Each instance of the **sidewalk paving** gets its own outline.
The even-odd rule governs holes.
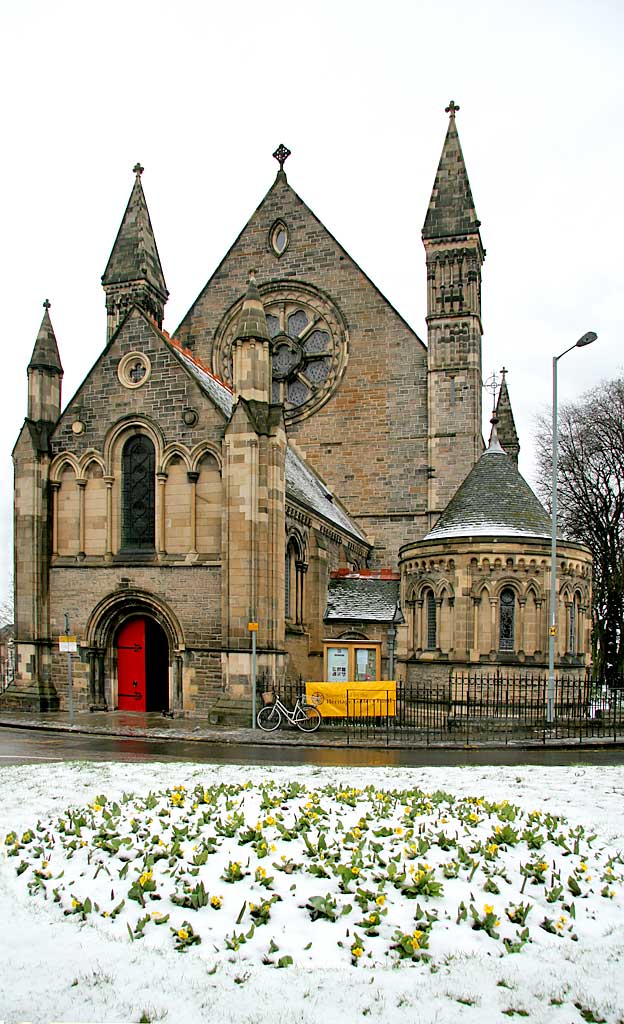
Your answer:
[[[24,728],[97,735],[245,745],[258,744],[272,746],[300,746],[363,749],[501,749],[573,749],[597,747],[614,749],[624,747],[624,735],[614,742],[613,737],[585,737],[582,742],[576,737],[532,740],[520,739],[507,742],[489,741],[479,742],[472,736],[469,743],[453,741],[419,742],[413,734],[387,738],[383,731],[376,737],[349,736],[346,730],[323,726],[315,733],[307,734],[294,727],[283,726],[274,732],[265,732],[258,728],[217,726],[204,719],[181,717],[169,717],[157,712],[148,713],[117,711],[106,712],[76,711],[71,725],[68,712],[29,712],[1,710],[0,715],[0,727]]]

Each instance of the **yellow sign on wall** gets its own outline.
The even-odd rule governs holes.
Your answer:
[[[306,701],[317,707],[322,717],[368,717],[387,716],[394,717],[396,713],[396,680],[363,683],[359,682],[306,682]]]

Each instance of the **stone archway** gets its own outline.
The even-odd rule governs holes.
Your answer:
[[[179,623],[170,608],[154,595],[139,590],[123,590],[107,596],[92,612],[87,625],[86,636],[90,666],[90,689],[92,705],[111,709],[119,707],[122,693],[121,710],[176,711],[182,710],[182,653],[184,649],[184,639]],[[141,689],[140,699],[128,695]],[[122,657],[121,680],[119,673],[119,653]]]

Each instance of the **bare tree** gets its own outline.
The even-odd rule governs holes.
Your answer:
[[[8,587],[8,592],[5,598],[0,601],[0,627],[8,624],[12,624],[14,620],[13,589],[13,575],[11,574]]]
[[[624,675],[624,377],[604,384],[586,393],[577,403],[561,406],[559,417],[558,483],[558,526],[564,536],[583,542],[590,548],[593,556],[593,660],[596,674],[607,677]],[[538,491],[546,505],[550,506],[552,458],[552,426],[549,419],[541,418],[538,439]]]

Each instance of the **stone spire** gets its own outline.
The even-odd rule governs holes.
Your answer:
[[[63,372],[55,336],[49,313],[50,303],[47,299],[43,303],[44,313],[27,371],[28,375],[28,418],[36,422],[55,422],[60,414],[61,398],[61,387]]]
[[[235,398],[242,397],[249,401],[257,401],[270,404],[272,389],[271,354],[270,340],[264,308],[255,277],[255,270],[249,272],[249,282],[240,313],[232,348],[233,390]]]
[[[498,423],[498,436],[500,443],[505,451],[513,460],[517,467],[520,446],[506,382],[507,369],[503,368],[501,372],[502,379],[495,412]]]
[[[477,233],[481,223],[477,217],[461,146],[456,125],[455,114],[460,108],[452,100],[446,110],[449,115],[449,124],[422,232],[423,239],[438,239]]]
[[[136,304],[162,327],[165,305],[168,294],[141,181],[143,168],[138,162],[133,169],[135,176],[133,189],[102,279],[102,283],[106,294],[107,320],[107,340],[112,335],[130,306]]]

